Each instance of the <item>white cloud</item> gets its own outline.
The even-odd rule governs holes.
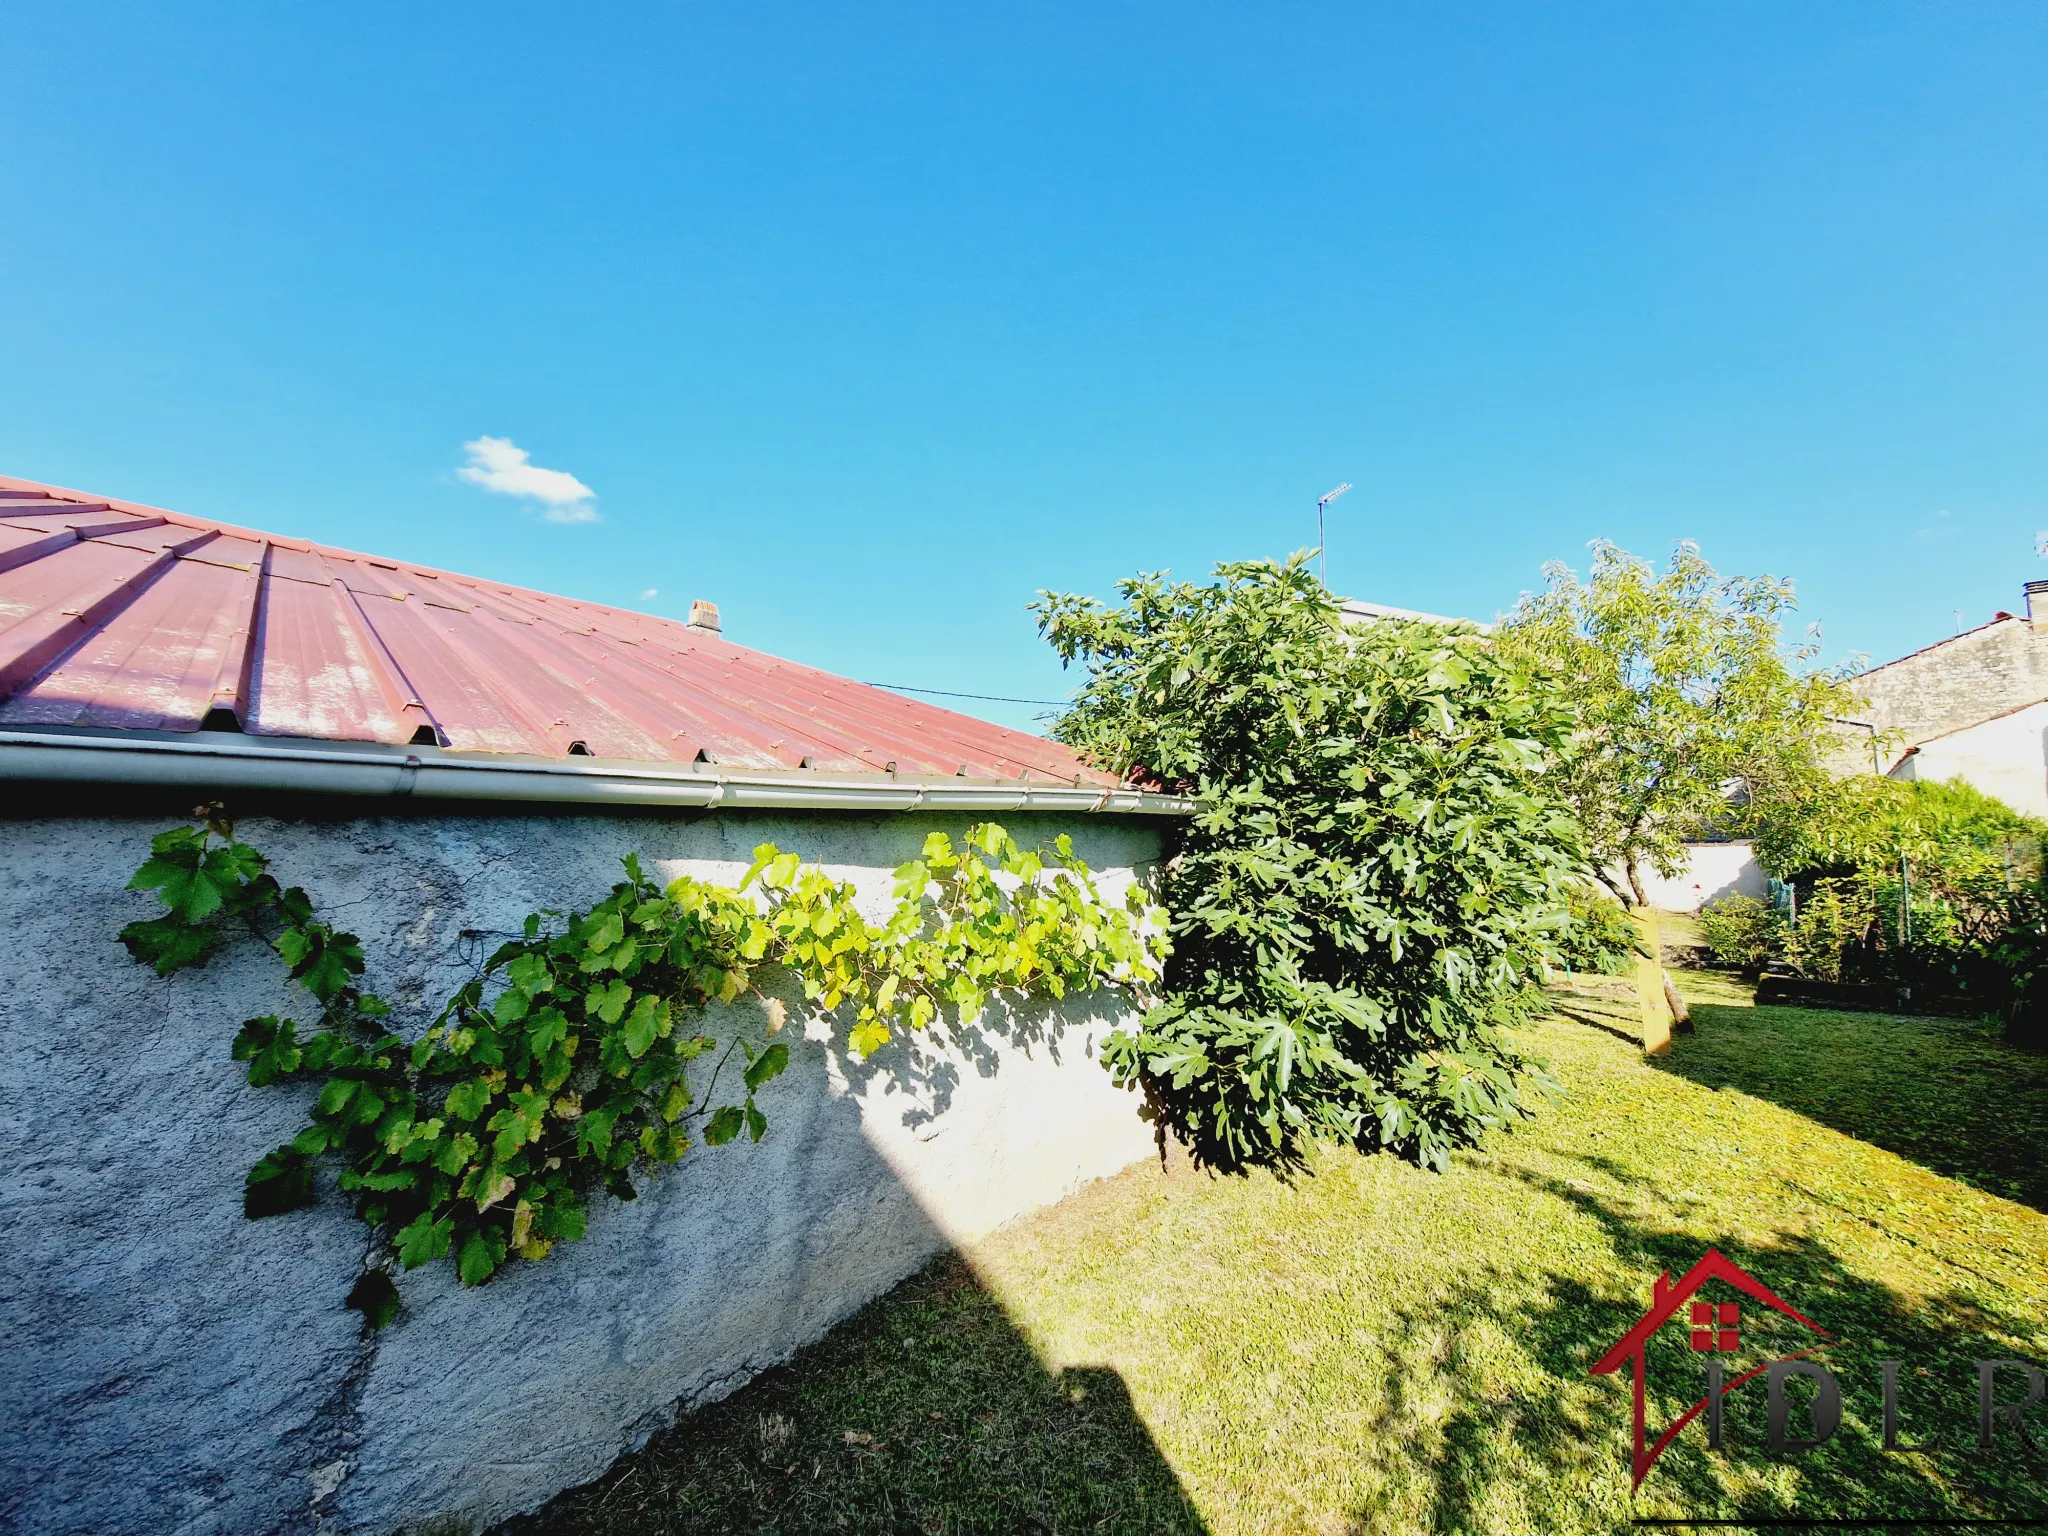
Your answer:
[[[649,587],[641,593],[641,600],[650,600],[658,597],[658,589]]]
[[[559,523],[591,523],[600,519],[594,503],[596,493],[570,473],[531,465],[530,454],[508,439],[484,435],[463,445],[470,462],[457,471],[461,479],[491,492],[510,495],[541,503],[544,518]]]

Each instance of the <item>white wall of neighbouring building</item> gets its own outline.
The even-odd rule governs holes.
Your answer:
[[[1892,770],[1893,778],[1938,781],[1960,779],[2020,812],[2048,818],[2048,702],[2039,702],[1924,741]]]
[[[374,1333],[341,1304],[371,1245],[331,1186],[311,1209],[253,1222],[240,1211],[245,1171],[304,1124],[309,1087],[250,1088],[228,1047],[245,1016],[309,1012],[262,943],[233,944],[201,968],[161,980],[126,956],[115,934],[156,909],[154,897],[124,889],[160,819],[18,815],[0,830],[0,1274],[0,1528],[15,1532],[233,1536],[278,1531],[474,1530],[539,1505],[559,1489],[590,1479],[681,1411],[725,1395],[955,1244],[1151,1154],[1136,1095],[1116,1088],[1097,1057],[1101,1036],[1131,1015],[1120,994],[1100,992],[891,1045],[866,1062],[852,1060],[829,1020],[808,1019],[788,1070],[761,1094],[770,1127],[762,1143],[693,1149],[627,1203],[594,1194],[587,1237],[468,1291],[444,1261],[400,1277],[405,1314]],[[433,815],[244,820],[239,831],[333,920],[363,936],[370,988],[396,1005],[399,1031],[416,1035],[486,950],[533,910],[585,907],[609,891],[629,850],[661,873],[735,882],[756,844],[770,840],[855,883],[877,917],[892,903],[892,873],[938,827],[960,836],[969,816],[721,813],[677,816]],[[1160,853],[1157,822],[1030,812],[1002,818],[1027,845],[1067,832],[1112,897]],[[708,1033],[760,1021],[708,1018]]]
[[[1667,878],[1644,870],[1644,889],[1650,906],[1659,910],[1691,913],[1723,897],[1737,895],[1763,897],[1767,890],[1767,879],[1748,840],[1687,844],[1687,867],[1677,876]]]

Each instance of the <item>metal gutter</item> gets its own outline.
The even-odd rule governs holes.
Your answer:
[[[0,729],[0,782],[81,783],[466,801],[774,809],[1049,811],[1191,815],[1192,800],[1119,786],[895,776],[675,767],[615,760],[491,759],[432,748],[283,742],[210,731],[180,736],[81,734]]]

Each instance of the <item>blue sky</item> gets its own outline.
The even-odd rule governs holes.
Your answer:
[[[1129,571],[1284,553],[1313,541],[1315,497],[1337,483],[1328,571],[1339,590],[1411,607],[1488,617],[1597,535],[1657,557],[1688,535],[1725,571],[1793,576],[1830,653],[1888,658],[2016,605],[2048,516],[2048,13],[2037,4],[773,6],[107,6],[73,1],[0,12],[10,111],[0,129],[0,470],[571,594],[681,616],[694,596],[719,602],[731,638],[869,680],[1049,699],[1068,686],[1022,608],[1039,587],[1101,592]],[[556,509],[465,480],[465,443],[499,437],[596,494]],[[1031,707],[965,706],[1022,725]]]

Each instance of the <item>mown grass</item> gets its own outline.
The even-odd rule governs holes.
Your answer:
[[[1746,1008],[1739,986],[1688,977],[1702,1029],[1654,1066],[1641,1061],[1619,985],[1583,982],[1535,1034],[1570,1093],[1441,1177],[1384,1158],[1321,1152],[1302,1177],[1217,1178],[1144,1166],[1084,1190],[902,1286],[795,1361],[667,1433],[596,1483],[562,1496],[531,1528],[559,1532],[861,1531],[1586,1532],[1623,1530],[1631,1518],[2048,1517],[2048,1462],[2006,1438],[1993,1456],[1975,1454],[1975,1359],[2048,1356],[2048,1223],[2022,1142],[2045,1112],[2043,1064],[1955,1023]],[[1657,1273],[1682,1270],[1716,1246],[1834,1333],[1847,1420],[1830,1447],[1779,1461],[1762,1455],[1760,1383],[1729,1400],[1729,1457],[1711,1455],[1690,1429],[1631,1495],[1627,1382],[1585,1368],[1644,1311]],[[1943,1433],[1952,1449],[1928,1458],[1879,1450],[1878,1359],[1906,1361],[1905,1438]],[[1653,1425],[1701,1396],[1699,1364],[1674,1326],[1651,1371]],[[1769,1357],[1800,1347],[1748,1309],[1746,1342]]]
[[[2048,1213],[2048,1054],[2015,1051],[2004,1044],[2000,1026],[1977,1020],[1908,1018],[1807,1009],[1733,1007],[1706,1002],[1694,1009],[1700,1032],[1662,1064],[1709,1088],[1737,1090],[1906,1157],[1922,1166]]]

